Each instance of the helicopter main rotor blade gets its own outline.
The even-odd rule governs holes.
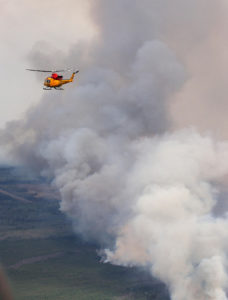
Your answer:
[[[32,69],[26,69],[26,70],[38,72],[46,72],[50,73],[57,72],[63,72],[71,70],[72,69],[58,70],[46,70]]]
[[[49,73],[53,71],[49,70],[42,70],[30,69],[26,69],[26,70],[38,72],[48,72]]]

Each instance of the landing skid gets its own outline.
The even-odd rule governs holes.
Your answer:
[[[43,88],[43,90],[53,90],[51,89],[60,90],[65,90],[63,88],[53,87],[49,88]]]

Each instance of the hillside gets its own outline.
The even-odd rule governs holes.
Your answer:
[[[96,251],[97,247],[83,241],[72,232],[71,224],[59,210],[58,193],[47,183],[40,178],[31,178],[19,169],[6,168],[0,168],[0,261],[8,275],[16,300],[46,300],[53,299],[57,300],[64,299],[100,300],[105,299],[121,300],[126,299],[138,299],[169,300],[168,293],[164,285],[149,276],[145,271],[132,268],[127,268],[101,263]]]

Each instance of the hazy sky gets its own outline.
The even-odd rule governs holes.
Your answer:
[[[202,1],[196,6],[193,0],[186,5],[186,1],[178,1],[166,11],[162,13],[164,5],[163,1],[154,1],[152,5],[151,19],[157,19],[153,27],[149,27],[148,30],[162,29],[166,33],[165,40],[170,39],[169,46],[174,48],[176,54],[186,68],[189,78],[171,104],[171,112],[175,127],[196,126],[202,130],[212,129],[220,137],[227,138],[227,119],[226,112],[228,108],[227,100],[228,86],[227,81],[228,71],[227,13],[227,2],[223,0],[217,1],[215,11],[213,1]],[[95,23],[91,20],[89,3],[97,1],[87,0],[68,1],[58,0],[54,1],[22,0],[0,0],[0,36],[1,40],[0,61],[1,98],[0,105],[1,116],[0,121],[0,128],[8,121],[23,117],[23,113],[33,104],[38,102],[44,93],[42,86],[44,76],[35,74],[25,71],[25,68],[36,67],[48,67],[48,61],[39,60],[36,66],[32,65],[36,59],[30,57],[36,47],[41,51],[43,46],[49,56],[56,51],[64,51],[67,57],[67,52],[78,40],[89,39],[96,34],[96,23],[100,26],[102,11],[96,13]],[[136,20],[133,27],[127,31],[137,36],[138,29],[143,20]],[[121,24],[115,28],[119,36],[131,43],[130,37],[123,35]],[[126,14],[126,19],[134,6],[129,6],[126,10],[117,12],[120,16]],[[63,68],[61,61],[55,58],[54,63]],[[113,4],[112,12],[116,14],[117,6]],[[105,10],[105,5],[112,2],[104,2],[103,6]],[[145,0],[141,7],[148,4]],[[80,61],[78,65],[73,67],[80,68]],[[207,10],[202,14],[206,6]],[[168,25],[168,29],[163,27]]]
[[[32,49],[38,44],[46,43],[51,48],[59,50],[66,51],[76,42],[80,39],[89,39],[95,33],[95,29],[90,21],[89,14],[89,6],[87,0],[68,1],[58,0],[53,1],[49,0],[44,1],[32,0],[34,1],[24,0],[0,0],[0,40],[1,38],[0,63],[1,96],[0,107],[1,114],[0,123],[0,128],[8,121],[21,117],[30,105],[37,102],[41,97],[44,92],[42,88],[44,74],[38,78],[36,74],[25,71],[26,68],[33,67],[29,59],[29,55]]]

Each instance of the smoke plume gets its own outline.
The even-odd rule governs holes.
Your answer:
[[[13,159],[30,167],[51,178],[61,194],[61,208],[71,219],[76,232],[88,239],[98,241],[103,249],[104,261],[127,266],[142,266],[149,269],[153,274],[168,285],[172,300],[225,300],[228,285],[227,260],[228,246],[227,211],[217,209],[225,201],[221,191],[226,189],[225,177],[228,172],[228,141],[220,142],[213,138],[214,127],[206,128],[213,133],[199,133],[197,128],[201,128],[199,123],[194,124],[196,129],[184,128],[174,131],[175,125],[170,115],[170,108],[177,94],[182,92],[192,75],[190,67],[197,49],[207,46],[212,32],[218,27],[225,1],[206,0],[161,0],[157,1],[145,0],[98,0],[92,1],[91,15],[99,33],[92,42],[80,42],[70,49],[68,54],[59,54],[60,61],[67,65],[80,65],[81,70],[76,88],[73,84],[62,93],[56,92],[45,94],[38,105],[30,109],[24,120],[9,123],[1,134],[1,142]],[[37,68],[40,60],[50,57],[45,48],[32,51],[31,57]],[[207,94],[214,89],[210,84]],[[187,109],[181,112],[187,115]]]

